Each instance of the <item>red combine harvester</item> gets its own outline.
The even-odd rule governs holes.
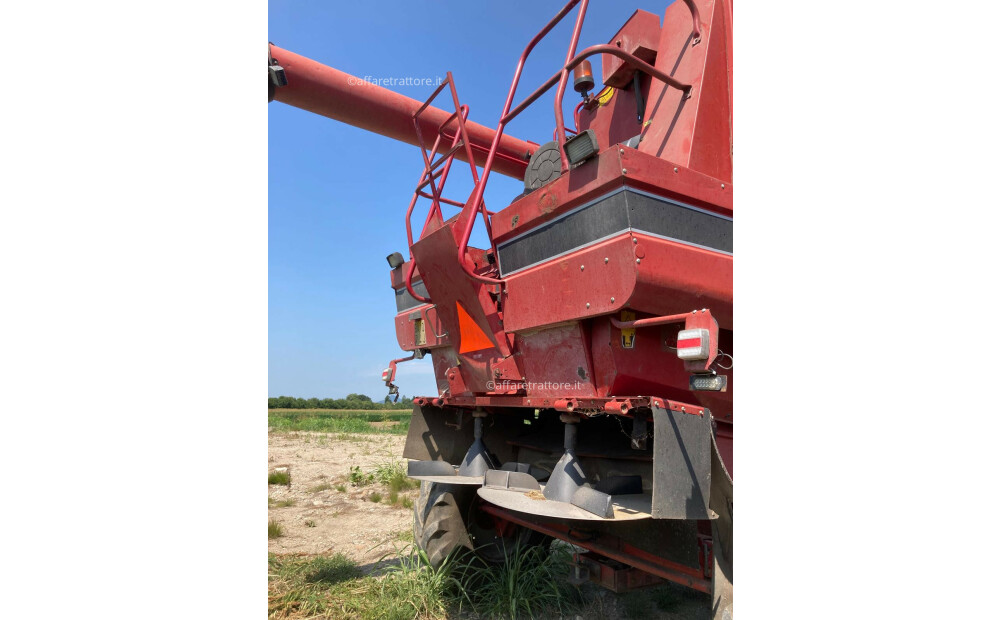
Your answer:
[[[619,592],[671,580],[711,595],[714,617],[732,617],[732,351],[732,12],[728,0],[686,0],[669,5],[663,17],[637,10],[606,44],[576,50],[588,2],[572,0],[529,42],[519,60],[496,130],[470,122],[450,74],[425,103],[416,101],[269,44],[269,97],[421,147],[423,167],[405,219],[410,254],[388,256],[398,313],[395,322],[398,344],[412,355],[391,362],[382,377],[392,392],[397,363],[431,355],[439,394],[417,398],[404,452],[411,476],[422,481],[413,527],[416,541],[435,563],[460,546],[475,550],[488,560],[499,560],[517,546],[546,544],[556,537],[580,547],[572,579],[591,579]],[[579,4],[564,65],[518,105],[513,102],[524,63],[536,44]],[[555,86],[555,140],[539,146],[504,134],[505,125]],[[482,196],[493,171],[524,180],[524,193],[500,211],[489,211]],[[445,185],[455,159],[468,163],[475,187],[466,201],[444,197]],[[563,96],[570,81],[582,97],[569,127],[563,114]],[[417,201],[430,200],[428,214],[416,237],[410,219]],[[469,247],[471,232],[480,217],[489,237],[489,248]],[[599,59],[603,89],[596,90],[590,61]],[[430,105],[442,95],[442,109]]]

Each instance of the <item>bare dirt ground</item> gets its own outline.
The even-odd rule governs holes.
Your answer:
[[[365,473],[386,462],[402,462],[403,436],[293,432],[269,434],[269,455],[268,470],[280,465],[290,466],[291,485],[269,485],[269,518],[277,520],[285,530],[282,537],[269,540],[269,552],[281,554],[316,554],[343,553],[367,569],[383,556],[406,544],[412,530],[412,508],[387,505],[387,490],[377,483],[355,488],[348,481],[351,466],[359,466]],[[415,501],[418,491],[403,491],[400,495]],[[380,504],[369,501],[374,492],[383,495]],[[281,506],[287,500],[295,501],[292,506]],[[338,491],[336,485],[343,485],[345,492]]]
[[[379,560],[412,541],[412,508],[386,505],[387,490],[377,482],[367,486],[353,487],[348,480],[352,466],[358,466],[365,473],[386,462],[400,462],[405,436],[296,432],[283,433],[271,432],[269,436],[269,454],[268,471],[285,464],[290,468],[291,485],[269,485],[269,518],[277,520],[285,530],[282,537],[269,540],[269,552],[279,554],[325,554],[342,553],[358,563],[364,572],[369,572],[379,565]],[[584,584],[581,589],[586,602],[577,614],[570,616],[579,620],[604,620],[624,618],[652,618],[670,620],[707,620],[710,616],[705,596],[668,583],[660,587],[656,596],[667,599],[668,605],[658,606],[650,596],[642,592],[618,595],[592,584]],[[408,490],[399,494],[415,502],[418,490]],[[373,493],[382,493],[382,502],[374,503],[369,499]],[[288,501],[295,502],[288,507],[280,504]],[[337,490],[337,484],[345,487],[343,492]]]

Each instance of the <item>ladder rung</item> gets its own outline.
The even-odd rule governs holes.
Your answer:
[[[450,80],[446,78],[442,83],[420,107],[413,113],[412,117],[415,119],[424,111],[443,89],[449,84]]]
[[[463,203],[443,197],[440,197],[439,200],[444,203],[453,206],[460,208],[464,208],[464,203]],[[434,198],[433,196],[422,191],[418,191],[418,195],[425,198],[433,200]]]
[[[432,163],[429,169],[433,171],[438,167],[446,160],[452,157],[458,150],[465,145],[460,140],[456,145],[452,146],[449,150],[442,154],[439,159]]]
[[[448,124],[457,119],[460,119],[459,112],[457,111],[447,117],[438,127],[438,131],[439,135],[444,135],[443,133]],[[455,132],[460,134],[460,128]]]
[[[430,183],[434,181],[437,177],[441,175],[444,169],[442,169],[432,173],[429,178],[427,178],[418,185],[416,191],[419,192]],[[426,176],[426,170],[425,173]]]

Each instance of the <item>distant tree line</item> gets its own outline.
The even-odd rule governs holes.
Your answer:
[[[305,399],[286,396],[272,397],[268,399],[268,409],[335,409],[360,410],[393,409],[409,410],[413,408],[413,399],[404,396],[396,403],[392,403],[388,396],[384,401],[376,402],[366,395],[353,393],[344,398],[335,399],[327,398],[322,399],[314,398]]]

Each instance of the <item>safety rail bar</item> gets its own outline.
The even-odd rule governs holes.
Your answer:
[[[548,34],[581,0],[570,0],[528,44],[519,59],[498,126],[485,163],[482,176],[476,184],[470,199],[463,208],[463,212],[477,207],[481,201],[505,125],[509,121],[508,117],[515,93],[527,58],[538,42]],[[458,260],[463,270],[472,278],[488,284],[502,285],[504,281],[477,274],[471,269],[466,258],[469,241],[475,221],[473,217],[467,217],[465,227],[458,250]],[[568,54],[568,60],[574,54],[583,20],[589,0],[582,0]]]
[[[686,97],[690,97],[692,86],[679,81],[616,46],[606,44],[593,46],[576,56],[576,48],[589,0],[570,0],[527,45],[518,62],[512,82],[483,170],[481,178],[476,184],[470,199],[463,208],[463,213],[469,208],[477,208],[483,197],[485,189],[505,126],[558,82],[559,86],[555,97],[556,134],[559,145],[562,172],[568,171],[569,163],[564,147],[566,131],[563,117],[562,102],[569,74],[578,64],[590,56],[598,54],[609,54],[677,89],[684,91]],[[512,110],[511,107],[526,59],[538,42],[548,34],[577,4],[580,4],[565,63],[559,71]],[[488,284],[503,285],[503,280],[475,273],[468,264],[466,255],[475,221],[475,217],[467,217],[458,252],[458,260],[466,274],[472,278]],[[692,27],[693,43],[698,44],[701,36],[699,11],[693,0],[684,0],[692,15]],[[577,130],[579,129],[578,108],[573,112]],[[492,246],[492,233],[487,229]]]

